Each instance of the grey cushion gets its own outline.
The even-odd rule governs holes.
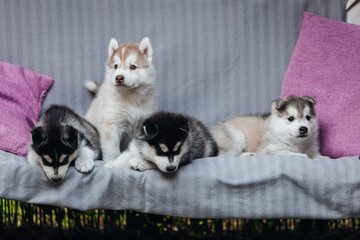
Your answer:
[[[121,42],[140,42],[143,37],[149,36],[154,48],[154,58],[157,75],[157,87],[159,99],[159,108],[189,114],[205,122],[209,127],[230,116],[269,111],[271,101],[279,97],[282,81],[301,27],[302,12],[305,10],[338,20],[344,20],[344,0],[308,0],[174,1],[161,0],[153,1],[69,1],[12,1],[0,0],[0,60],[17,64],[54,77],[55,82],[44,102],[44,107],[54,103],[68,105],[81,114],[85,113],[92,99],[83,86],[85,80],[90,79],[102,82],[110,37],[115,37]],[[105,169],[102,162],[97,162],[94,170],[89,174],[84,175],[71,168],[65,180],[59,184],[53,184],[46,178],[40,167],[29,165],[25,159],[0,151],[0,197],[40,204],[69,207],[82,210],[99,208],[112,209],[132,209],[144,212],[179,216],[209,218],[283,218],[287,217],[326,218],[343,218],[359,216],[360,206],[357,200],[360,196],[359,160],[356,156],[334,160],[313,160],[302,157],[283,156],[245,157],[221,157],[200,159],[182,168],[174,175],[165,175],[153,169],[142,173],[126,169]]]

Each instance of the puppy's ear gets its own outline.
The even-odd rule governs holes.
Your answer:
[[[145,37],[141,42],[139,46],[140,51],[141,51],[151,64],[153,57],[153,50],[152,46],[148,37]]]
[[[313,105],[317,104],[316,103],[316,100],[314,98],[305,96],[304,98],[303,96],[304,99]]]
[[[284,108],[287,102],[286,103],[286,99],[279,99],[272,102],[272,111],[282,111]]]
[[[112,56],[116,49],[117,50],[119,47],[119,45],[116,39],[115,38],[111,38],[108,49],[108,52],[109,58]]]
[[[145,138],[145,140],[150,140],[154,138],[154,137],[158,135],[159,131],[159,130],[157,125],[150,122],[146,123],[145,123],[142,128]]]
[[[188,133],[189,131],[189,120],[185,119],[185,120],[178,122],[177,125],[178,129],[182,130],[183,131]]]
[[[159,129],[157,125],[151,122],[145,122],[142,127],[142,132],[145,138],[143,139],[146,140],[150,140],[154,138],[159,132]]]
[[[42,146],[46,142],[47,138],[46,133],[43,127],[36,127],[31,131],[32,145],[34,149],[36,149]]]
[[[78,131],[74,128],[70,126],[64,126],[63,130],[62,131],[62,140],[63,144],[69,147],[74,150],[77,149],[78,143]]]

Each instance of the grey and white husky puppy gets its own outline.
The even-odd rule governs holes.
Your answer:
[[[177,171],[178,167],[189,163],[195,159],[216,156],[218,152],[216,143],[207,129],[200,121],[194,118],[180,114],[167,112],[159,112],[154,114],[145,120],[137,137],[129,144],[129,149],[121,154],[115,161],[107,163],[104,167],[112,168],[125,167],[129,167],[135,170],[143,171],[149,169],[158,168],[164,172],[172,172]]]
[[[316,102],[312,97],[289,96],[285,98],[277,100],[272,102],[271,114],[238,117],[230,119],[214,127],[212,133],[218,145],[221,154],[240,156],[253,155],[301,155],[313,158],[324,157],[319,153],[318,128],[314,106]]]
[[[59,182],[64,178],[71,163],[75,160],[75,168],[80,172],[85,173],[91,171],[94,165],[94,159],[101,159],[101,151],[98,131],[93,125],[67,107],[63,106],[54,105],[47,109],[40,119],[37,125],[31,132],[31,141],[27,158],[30,164],[35,165],[40,165],[49,179],[54,182]]]

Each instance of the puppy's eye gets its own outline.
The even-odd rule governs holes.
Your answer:
[[[130,69],[134,70],[138,68],[136,67],[138,66],[132,65],[131,64]]]
[[[308,115],[307,114],[306,118],[309,122],[311,119],[312,118]]]
[[[292,116],[291,115],[288,119],[288,121],[292,122],[293,120],[294,122],[294,117]]]
[[[157,154],[158,154],[162,156],[166,154],[167,153],[163,153],[165,152],[158,146],[156,147],[155,147]]]
[[[115,64],[114,67],[114,69],[117,69],[118,68],[118,64]]]
[[[62,161],[61,163],[60,161],[60,165],[66,165],[69,161],[69,156],[65,157]]]
[[[43,164],[46,166],[50,166],[52,164],[44,157],[42,157]]]

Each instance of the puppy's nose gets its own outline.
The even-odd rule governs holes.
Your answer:
[[[55,177],[50,179],[54,182],[59,182],[63,179],[60,177]]]
[[[167,169],[166,170],[169,172],[175,171],[176,167],[177,166],[169,166],[165,168]]]
[[[125,77],[122,75],[117,75],[115,80],[117,84],[121,84],[124,83]]]
[[[308,128],[306,127],[300,127],[299,130],[300,134],[306,134],[308,132]]]

